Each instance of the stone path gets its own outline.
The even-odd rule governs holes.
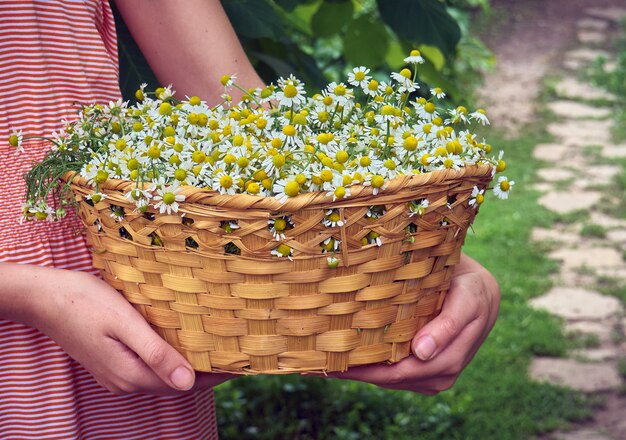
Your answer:
[[[569,440],[626,440],[626,417],[614,416],[615,408],[622,412],[626,407],[626,399],[622,395],[624,384],[618,365],[626,360],[625,311],[618,298],[600,293],[600,285],[626,286],[626,221],[603,214],[598,208],[606,193],[605,188],[622,170],[613,159],[626,157],[626,145],[614,145],[610,136],[612,123],[610,106],[616,97],[581,80],[581,74],[600,55],[610,61],[610,41],[620,17],[626,17],[626,8],[589,8],[577,23],[578,46],[563,54],[562,78],[553,90],[558,98],[547,107],[559,119],[546,128],[554,137],[554,143],[537,145],[533,155],[545,162],[545,167],[539,170],[537,187],[542,193],[538,203],[555,213],[580,220],[558,223],[550,229],[535,228],[531,238],[554,249],[548,256],[560,263],[553,289],[530,302],[533,307],[546,310],[563,320],[565,331],[593,342],[592,347],[574,350],[568,358],[538,357],[531,363],[530,374],[534,379],[566,386],[588,393],[598,393],[607,399],[607,405],[595,415],[594,420],[577,429],[552,434],[547,438]]]

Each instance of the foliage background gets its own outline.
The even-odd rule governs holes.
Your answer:
[[[341,80],[352,66],[366,65],[377,77],[388,78],[389,72],[403,67],[403,58],[414,48],[419,49],[427,60],[419,69],[419,78],[424,83],[443,88],[454,99],[468,100],[483,71],[494,64],[493,56],[479,38],[470,32],[470,17],[475,10],[489,11],[489,0],[449,0],[445,3],[439,0],[223,0],[222,3],[253,65],[266,82],[275,82],[277,78],[294,74],[304,81],[310,89],[319,89],[330,81]],[[121,85],[125,99],[133,99],[134,91],[141,82],[147,82],[151,88],[157,88],[159,84],[122,21],[116,18],[120,43]]]

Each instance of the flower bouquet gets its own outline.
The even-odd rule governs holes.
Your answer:
[[[104,278],[127,298],[171,345],[183,353],[197,370],[253,374],[264,373],[342,371],[351,366],[382,362],[395,362],[409,355],[412,336],[440,311],[466,233],[496,172],[506,168],[501,156],[491,157],[491,146],[475,136],[474,127],[489,123],[483,110],[469,112],[464,106],[443,110],[436,105],[445,93],[437,87],[419,95],[414,66],[424,61],[416,50],[405,60],[408,67],[379,83],[365,67],[354,68],[344,83],[333,83],[309,98],[301,81],[292,76],[262,89],[245,90],[240,104],[224,94],[224,102],[212,108],[195,95],[179,102],[170,87],[148,93],[143,85],[136,93],[138,104],[114,102],[81,107],[80,116],[51,139],[51,152],[29,172],[24,218],[57,220],[76,207],[93,249],[93,265],[101,270]],[[505,199],[513,183],[500,176],[493,192]],[[233,75],[221,78],[226,90],[236,86]],[[18,148],[26,137],[16,132],[9,141]]]

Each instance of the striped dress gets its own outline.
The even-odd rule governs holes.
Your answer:
[[[0,175],[0,261],[23,263],[92,272],[90,256],[76,218],[55,223],[39,222],[19,222],[24,195],[23,175],[32,161],[41,158],[49,146],[39,142],[25,143],[26,154],[18,154],[8,144],[8,136],[17,129],[30,134],[50,134],[59,128],[63,120],[76,118],[74,103],[108,102],[119,98],[117,46],[113,16],[107,0],[0,0],[0,157],[2,168]],[[138,395],[116,396],[99,386],[90,374],[68,356],[48,336],[21,324],[0,319],[0,439],[134,439],[149,438],[192,439],[217,438],[212,390],[169,397]]]

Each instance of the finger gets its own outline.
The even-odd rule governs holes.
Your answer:
[[[473,273],[469,273],[454,278],[449,291],[444,302],[442,311],[438,316],[423,327],[416,335],[413,340],[412,347],[413,351],[418,358],[424,361],[430,360],[447,347],[469,323],[480,317],[483,308],[485,286],[479,276]]]
[[[132,318],[126,327],[125,331],[118,335],[118,339],[136,353],[151,370],[165,383],[174,389],[186,391],[193,387],[195,380],[195,374],[190,364],[184,357],[157,334],[136,311],[137,316]]]

